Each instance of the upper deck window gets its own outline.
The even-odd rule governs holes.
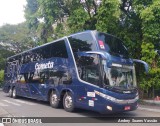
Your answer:
[[[75,54],[75,52],[84,51],[92,51],[96,49],[95,42],[93,39],[92,35],[90,34],[92,33],[80,33],[82,34],[77,34],[70,37],[69,38],[70,43],[72,48],[72,50]]]
[[[108,52],[112,55],[114,56],[118,56],[126,58],[129,58],[129,56],[128,52],[126,48],[121,40],[111,35],[110,35],[103,33],[98,33],[97,36],[98,42],[101,50],[104,50]]]
[[[49,44],[38,48],[32,50],[22,54],[21,59],[22,64],[30,63],[31,62],[35,62],[47,59],[54,57],[63,58],[68,58],[68,55],[66,47],[65,42],[64,40],[62,40],[52,43]]]

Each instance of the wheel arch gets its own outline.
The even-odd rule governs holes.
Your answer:
[[[47,98],[47,100],[48,102],[50,98],[50,94],[53,92],[51,91],[56,91],[56,92],[59,98],[60,96],[60,95],[59,91],[55,88],[50,88],[48,91]]]

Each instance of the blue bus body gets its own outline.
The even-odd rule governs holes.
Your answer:
[[[16,96],[20,96],[35,99],[46,101],[50,101],[51,106],[55,108],[59,107],[60,104],[63,104],[64,108],[68,111],[72,111],[76,108],[79,108],[96,111],[102,113],[111,113],[131,111],[137,109],[138,93],[136,86],[136,82],[134,66],[133,61],[129,56],[127,50],[121,41],[113,36],[95,31],[87,31],[68,36],[50,43],[32,49],[14,56],[8,58],[7,61],[5,71],[5,84],[3,90],[5,93],[9,93],[10,96],[16,98]],[[120,41],[120,45],[112,45],[112,38],[118,41]],[[115,74],[114,82],[112,77]],[[111,43],[106,43],[109,39]]]

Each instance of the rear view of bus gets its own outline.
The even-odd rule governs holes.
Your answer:
[[[77,106],[81,108],[93,110],[102,113],[123,112],[135,110],[138,106],[137,102],[139,98],[138,93],[136,81],[135,69],[133,61],[129,56],[128,52],[126,48],[121,40],[111,35],[95,31],[90,31],[92,32],[81,33],[71,36],[69,39],[71,45],[75,60],[79,77],[80,85],[79,83],[78,100]],[[78,40],[80,44],[78,46]]]

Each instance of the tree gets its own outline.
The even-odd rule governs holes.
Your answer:
[[[95,26],[96,22],[95,15],[97,14],[97,10],[100,3],[96,0],[44,0],[36,0],[30,1],[32,0],[27,0],[26,10],[25,11],[27,22],[30,24],[34,23],[37,25],[28,25],[31,26],[30,29],[34,29],[34,31],[36,35],[39,39],[39,41],[41,41],[44,43],[48,42],[51,38],[53,39],[58,36],[59,37],[64,34],[64,35],[70,33],[84,29],[93,29],[97,28]],[[72,23],[76,25],[79,29],[75,29],[74,25],[72,25]],[[81,17],[82,18],[80,22],[78,21]],[[74,19],[79,22],[75,23]],[[70,20],[66,24],[67,19]],[[35,4],[35,7],[30,5]],[[60,33],[60,34],[57,33],[57,29]],[[77,18],[76,14],[78,14]],[[86,19],[84,19],[85,17],[86,15]],[[61,30],[60,32],[59,30],[60,28]],[[61,32],[63,29],[63,33]]]
[[[97,20],[96,29],[103,32],[110,32],[110,34],[112,30],[112,34],[113,32],[114,34],[113,29],[116,33],[117,29],[117,25],[115,24],[119,23],[120,11],[119,6],[120,8],[120,4],[119,0],[103,0],[98,10],[97,16]]]
[[[16,53],[22,52],[22,51],[32,47],[34,43],[33,44],[33,40],[30,35],[29,30],[26,25],[25,23],[20,23],[22,24],[15,25],[11,25],[7,24],[1,27],[0,30],[0,40],[1,44],[0,42],[1,47],[2,47],[7,50],[12,51],[14,51]]]
[[[80,9],[77,9],[72,12],[72,16],[69,17],[67,21],[70,32],[71,33],[75,33],[76,32],[85,30],[86,28],[85,22],[89,19],[89,17],[87,13],[83,8],[78,8]]]
[[[26,0],[27,2],[27,4],[25,8],[25,16],[27,20],[28,26],[30,29],[37,29],[39,21],[38,20],[37,14],[36,13],[39,7],[38,1],[36,0]]]
[[[4,80],[4,70],[0,70],[0,87],[1,87]]]
[[[58,26],[58,27],[62,26],[61,23],[62,25],[65,21],[66,17],[68,17],[73,10],[78,6],[79,0],[41,0],[27,0],[27,4],[25,10],[25,16],[29,25],[29,27],[35,35],[38,40],[38,41],[42,41],[42,43],[46,43],[47,42],[52,38],[52,39],[57,35],[56,30],[57,30],[56,27],[52,27],[54,26]],[[65,30],[65,28],[63,25],[64,29],[62,30]]]
[[[152,89],[152,96],[149,97],[155,97],[154,89],[160,89],[160,79],[159,75],[160,71],[160,58],[156,50],[159,50],[160,48],[160,28],[159,30],[160,24],[160,4],[158,0],[155,0],[151,2],[140,11],[140,16],[142,20],[142,29],[143,37],[142,41],[143,41],[141,48],[142,46],[142,60],[143,60],[150,64],[150,71],[147,80],[143,80],[141,83],[141,87],[145,90],[146,88],[148,89],[147,91],[150,89]],[[149,91],[148,93],[150,93]]]
[[[14,53],[14,52],[1,48],[0,51],[0,70],[4,70],[5,66],[5,64],[7,57],[9,57],[15,54]]]

